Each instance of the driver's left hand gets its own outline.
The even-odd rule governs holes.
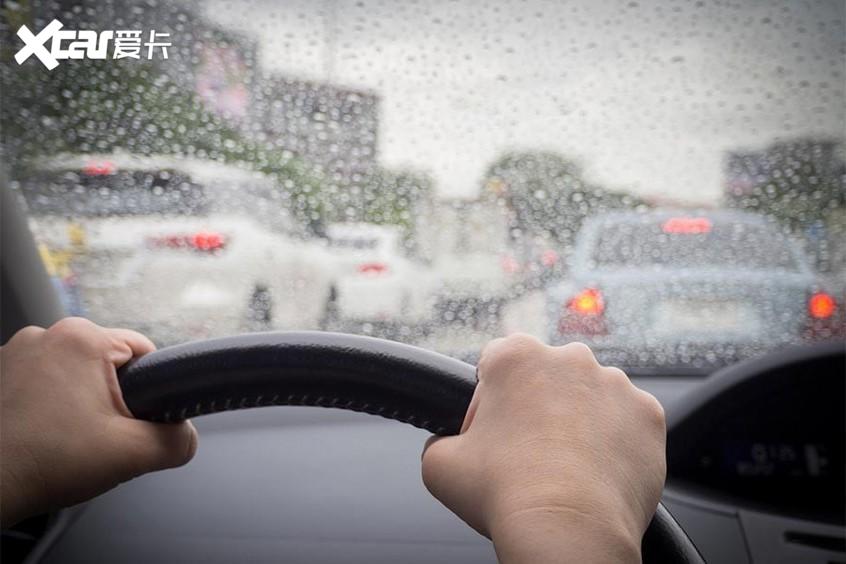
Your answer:
[[[66,318],[48,328],[28,327],[16,333],[0,350],[0,520],[5,528],[28,516],[87,500],[141,474],[185,464],[193,457],[197,447],[197,432],[190,422],[159,424],[134,419],[123,401],[115,370],[133,357],[154,351],[154,345],[144,335],[125,329],[107,329],[81,318]]]

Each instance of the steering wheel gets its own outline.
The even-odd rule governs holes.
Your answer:
[[[222,411],[277,405],[298,405],[332,407],[370,413],[413,425],[441,435],[458,434],[476,385],[475,367],[443,355],[401,343],[353,335],[319,332],[277,332],[251,334],[183,344],[159,350],[132,361],[120,369],[118,375],[125,402],[135,417],[153,421],[168,422]],[[672,562],[687,564],[704,562],[694,545],[664,506],[660,505],[643,539],[642,554],[645,563]]]

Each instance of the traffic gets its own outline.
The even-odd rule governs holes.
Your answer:
[[[797,239],[789,237],[775,219],[759,214],[727,209],[632,210],[601,213],[586,218],[570,244],[548,239],[515,237],[509,226],[509,211],[483,202],[438,202],[425,231],[412,233],[398,225],[340,221],[311,230],[292,215],[272,178],[244,168],[195,159],[116,153],[53,157],[18,185],[29,212],[31,228],[44,248],[46,265],[56,272],[55,256],[62,257],[61,295],[80,312],[105,325],[131,325],[142,329],[161,345],[257,330],[312,329],[358,333],[434,347],[442,352],[472,360],[477,341],[525,330],[554,345],[578,340],[588,343],[603,361],[627,367],[703,371],[783,345],[835,338],[844,334],[843,296],[829,278],[819,273]]]

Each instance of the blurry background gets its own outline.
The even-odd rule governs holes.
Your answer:
[[[2,4],[2,158],[27,208],[47,266],[71,311],[99,322],[134,326],[163,344],[256,329],[326,329],[368,333],[418,344],[472,360],[486,339],[514,330],[527,330],[550,342],[574,339],[629,352],[612,360],[632,365],[631,350],[704,348],[709,366],[791,342],[842,337],[846,265],[846,183],[844,79],[844,5],[841,1],[716,3],[692,1],[547,2],[239,1],[30,1]],[[719,231],[666,230],[668,217],[694,227],[701,218],[743,227],[763,218],[779,247],[793,249],[792,280],[770,264],[753,276],[720,257],[700,265],[709,289],[668,289],[663,282],[689,287],[690,267],[668,265],[657,284],[648,272],[628,272],[629,280],[649,287],[637,297],[615,297],[611,278],[595,275],[590,256],[579,264],[575,253],[585,220],[618,210],[647,215],[661,208],[675,211],[654,221],[665,230],[642,244],[661,255],[666,237],[693,237],[699,245],[723,248]],[[13,60],[21,24],[37,32],[55,17],[68,29],[121,30],[168,33],[168,57],[143,45],[139,59],[65,61],[49,72],[34,57],[19,67]],[[615,327],[615,303],[630,302],[646,321],[623,336]],[[749,337],[755,346],[742,353],[717,343],[714,326]],[[694,353],[650,356],[646,364],[701,364]],[[685,337],[682,343],[652,331],[666,314]],[[728,297],[716,290],[744,279],[747,286]],[[749,213],[739,218],[715,219],[727,209]],[[731,318],[714,311],[736,311],[739,305],[751,311]],[[585,317],[573,326],[571,312]]]

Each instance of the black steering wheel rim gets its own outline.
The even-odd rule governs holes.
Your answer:
[[[274,405],[301,405],[339,408],[369,413],[406,423],[443,435],[458,433],[475,387],[475,367],[435,352],[396,342],[361,336],[321,332],[272,332],[250,334],[188,343],[162,349],[130,362],[119,370],[118,377],[125,402],[135,417],[153,421],[173,421],[217,412]],[[667,562],[696,563],[704,562],[694,545],[662,504],[658,509],[643,539],[643,561],[647,563]]]

